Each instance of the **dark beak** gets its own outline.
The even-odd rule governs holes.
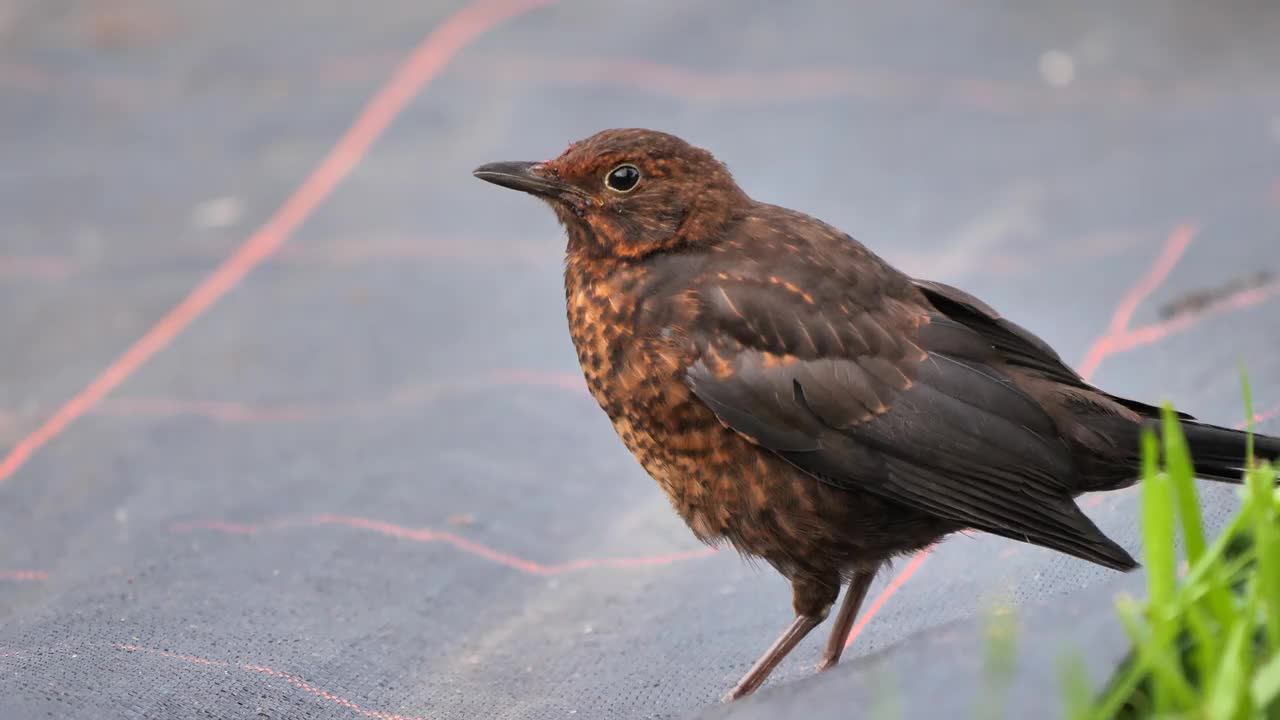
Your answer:
[[[475,177],[500,186],[544,197],[558,198],[567,193],[579,193],[575,188],[554,178],[543,176],[539,171],[540,163],[528,162],[496,162],[483,165],[473,171]]]

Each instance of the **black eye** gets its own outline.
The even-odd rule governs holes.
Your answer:
[[[608,173],[605,179],[605,183],[608,188],[616,192],[623,193],[629,192],[637,185],[641,178],[640,172],[634,165],[624,164],[616,167]]]

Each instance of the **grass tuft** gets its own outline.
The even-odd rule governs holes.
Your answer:
[[[1276,490],[1277,470],[1254,462],[1251,441],[1241,507],[1228,526],[1211,544],[1205,540],[1191,457],[1179,423],[1171,408],[1164,408],[1160,438],[1149,432],[1142,438],[1142,536],[1148,584],[1146,601],[1123,597],[1116,603],[1119,617],[1135,648],[1099,697],[1092,697],[1078,669],[1064,672],[1068,716],[1074,720],[1140,720],[1186,718],[1213,720],[1246,720],[1280,718],[1280,491]],[[1179,537],[1187,559],[1184,572],[1179,574],[1177,549]]]

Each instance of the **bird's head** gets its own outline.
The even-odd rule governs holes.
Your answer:
[[[597,256],[636,259],[655,253],[715,242],[749,202],[724,165],[707,152],[671,135],[646,129],[611,129],[574,143],[556,159],[544,162],[494,162],[475,169],[474,176],[492,183],[538,196],[550,204],[569,234],[569,252]]]

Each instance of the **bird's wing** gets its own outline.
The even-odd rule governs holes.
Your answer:
[[[961,290],[939,282],[913,279],[913,283],[939,312],[980,334],[1002,357],[1005,362],[1034,371],[1053,381],[1101,395],[1146,417],[1158,417],[1161,409],[1142,402],[1108,394],[1091,385],[1063,361],[1056,351],[1035,334],[1002,316],[992,308],[977,298]],[[1179,412],[1181,419],[1195,419],[1191,415]]]
[[[1075,468],[1069,451],[1045,411],[997,370],[998,360],[985,336],[929,307],[912,291],[893,297],[865,290],[840,296],[814,297],[774,271],[768,278],[722,277],[700,292],[704,306],[699,358],[687,369],[686,382],[726,426],[831,486],[874,493],[897,503],[980,530],[1045,546],[1116,568],[1134,567],[1132,557],[1100,532],[1072,501]]]

